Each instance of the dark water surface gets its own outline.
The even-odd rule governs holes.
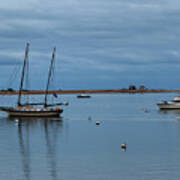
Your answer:
[[[62,101],[69,101],[70,105],[64,108],[64,112],[61,118],[39,119],[8,119],[5,113],[1,113],[0,126],[0,179],[12,180],[37,180],[41,179],[50,180],[56,180],[60,179],[69,180],[75,179],[80,180],[111,180],[128,179],[139,180],[149,179],[168,180],[179,179],[180,175],[180,112],[160,112],[155,104],[161,100],[169,100],[178,94],[139,94],[135,95],[119,94],[111,94],[109,95],[94,95],[89,99],[77,99],[74,95],[61,97]],[[1,96],[0,103],[5,105],[16,103],[16,97]],[[127,143],[127,150],[122,152],[121,143]],[[101,122],[99,126],[94,123],[97,121]]]

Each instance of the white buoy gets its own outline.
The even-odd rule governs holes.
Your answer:
[[[100,122],[98,121],[96,121],[96,125],[100,125]]]
[[[19,120],[17,119],[14,120],[15,122],[16,127],[19,123]]]
[[[126,143],[122,143],[124,144],[121,144],[121,148],[124,150],[126,150],[127,146]]]

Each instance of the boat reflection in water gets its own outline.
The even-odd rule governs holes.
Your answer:
[[[175,114],[180,115],[180,109],[169,110],[165,109],[167,110],[159,110],[159,113],[164,114]]]
[[[47,152],[45,156],[47,157],[48,168],[49,175],[53,180],[57,180],[58,179],[57,168],[56,170],[57,165],[56,158],[56,148],[57,140],[59,132],[61,132],[63,124],[62,118],[55,118],[57,119],[49,118],[45,119],[45,118],[41,119],[25,118],[8,118],[8,121],[12,121],[16,123],[17,124],[18,132],[17,130],[18,135],[19,147],[20,151],[20,155],[22,158],[22,162],[24,175],[26,180],[30,180],[32,177],[32,173],[33,175],[32,169],[35,169],[32,167],[31,150],[32,146],[37,146],[37,144],[31,144],[30,138],[33,134],[34,128],[38,127],[40,126],[44,135],[45,139],[45,148]]]

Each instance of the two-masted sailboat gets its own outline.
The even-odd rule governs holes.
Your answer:
[[[25,73],[25,69],[27,65],[28,60],[29,44],[28,42],[27,44],[25,54],[24,62],[22,72],[19,90],[18,97],[17,106],[15,107],[0,107],[0,110],[5,112],[9,115],[8,116],[27,117],[49,117],[60,116],[60,115],[63,111],[63,109],[55,107],[52,106],[64,105],[62,104],[64,103],[49,104],[47,103],[47,99],[50,82],[51,77],[52,75],[53,67],[55,56],[56,49],[55,47],[52,56],[51,62],[48,75],[48,79],[46,87],[44,103],[22,103],[21,100],[23,88],[24,78]]]

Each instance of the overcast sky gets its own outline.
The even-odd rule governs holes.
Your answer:
[[[0,88],[4,88],[10,85],[12,80],[12,87],[18,88],[19,85],[20,73],[17,77],[17,81],[14,80],[16,72],[20,72],[23,62],[26,43],[30,43],[29,59],[30,81],[30,87],[33,89],[44,88],[47,80],[47,74],[52,52],[55,45],[57,49],[56,58],[56,81],[55,88],[60,89],[110,89],[125,88],[132,84],[138,86],[142,84],[149,88],[163,88],[170,89],[180,88],[180,25],[179,21],[180,17],[180,1],[176,0],[111,0],[60,0],[62,1],[54,0],[15,0],[3,0],[0,5],[0,84]]]

